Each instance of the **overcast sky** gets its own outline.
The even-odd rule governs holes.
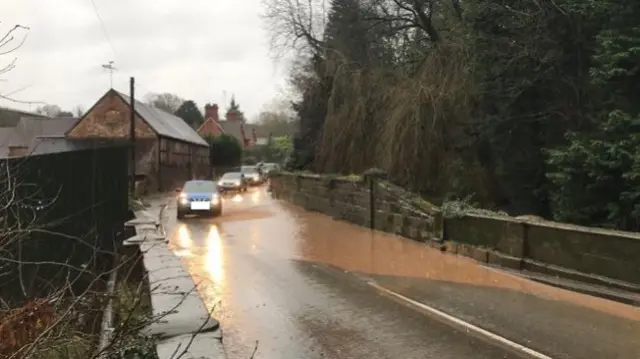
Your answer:
[[[136,91],[141,97],[149,92],[171,92],[187,99],[193,99],[202,108],[206,102],[218,102],[224,110],[233,93],[247,116],[252,117],[284,88],[286,83],[286,67],[283,63],[276,64],[269,55],[268,37],[260,18],[261,9],[260,0],[94,0],[104,24],[104,31],[91,0],[0,0],[0,7],[0,36],[16,24],[30,27],[25,44],[14,54],[18,59],[15,69],[0,78],[0,94],[14,93],[11,98],[24,101],[41,101],[70,110],[79,104],[88,109],[109,87],[109,74],[100,66],[111,60],[115,61],[114,88],[127,93],[129,77],[134,75],[138,84]],[[38,105],[20,104],[0,99],[0,106],[34,110]],[[9,55],[0,56],[0,68],[14,57]]]

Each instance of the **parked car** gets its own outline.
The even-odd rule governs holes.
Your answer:
[[[276,163],[263,163],[261,166],[261,170],[265,176],[268,176],[270,172],[276,171],[280,171],[280,165]]]
[[[217,184],[220,192],[225,192],[232,191],[243,192],[247,191],[248,185],[247,181],[243,173],[239,172],[229,172],[224,174],[219,180]]]
[[[215,182],[204,180],[194,180],[185,182],[177,197],[177,219],[183,219],[187,214],[205,215],[209,217],[214,217],[222,214],[222,203],[218,189]]]
[[[264,181],[264,177],[261,172],[259,168],[255,166],[242,166],[241,168],[241,172],[245,177],[250,185],[259,185],[263,183]]]

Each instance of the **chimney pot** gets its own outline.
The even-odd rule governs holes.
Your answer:
[[[215,122],[219,122],[219,120],[218,105],[214,103],[215,104],[209,104],[205,105],[205,119],[207,119],[212,118]]]

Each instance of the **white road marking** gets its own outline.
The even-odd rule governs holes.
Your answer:
[[[490,340],[498,343],[511,349],[529,356],[536,359],[553,359],[553,358],[522,345],[465,321],[444,312],[435,308],[419,302],[385,288],[371,281],[366,282],[371,286],[380,291],[396,298],[409,303],[439,318],[452,323],[465,329],[470,332],[473,332]]]

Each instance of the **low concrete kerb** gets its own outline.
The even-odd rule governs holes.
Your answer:
[[[219,327],[219,322],[213,318],[197,292],[196,284],[184,267],[181,260],[169,249],[166,230],[163,220],[168,204],[164,203],[159,206],[158,218],[153,221],[158,224],[152,234],[145,231],[146,239],[137,243],[143,253],[144,266],[148,274],[149,283],[152,290],[151,297],[153,316],[160,319],[144,329],[144,332],[157,338],[156,351],[160,359],[173,359],[177,357],[185,359],[226,359],[222,344],[222,334]],[[152,237],[166,240],[148,240]],[[138,224],[149,226],[148,222]]]
[[[166,203],[162,205],[160,209],[158,221],[159,223],[159,229],[160,233],[164,236],[166,236],[166,230],[163,219],[164,213],[169,204]]]

